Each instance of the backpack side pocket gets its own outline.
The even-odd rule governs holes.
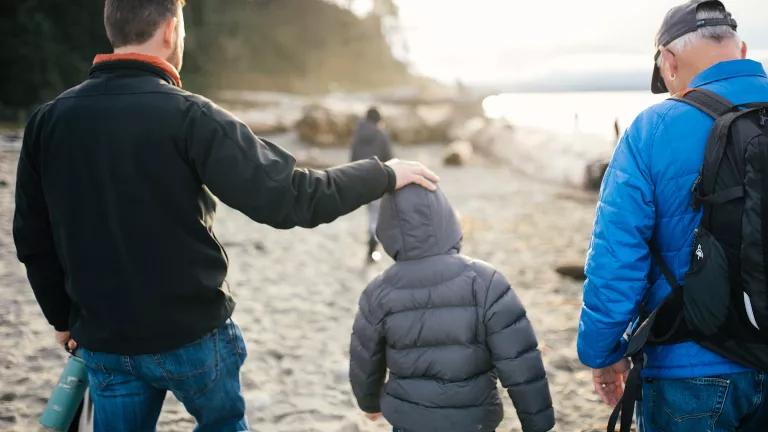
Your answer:
[[[690,266],[685,278],[683,289],[683,310],[686,321],[690,329],[705,336],[713,335],[722,328],[728,316],[730,301],[730,286],[728,262],[724,250],[717,240],[704,227],[699,227],[695,233]]]

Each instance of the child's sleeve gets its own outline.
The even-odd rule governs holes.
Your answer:
[[[352,389],[361,410],[370,413],[380,412],[380,396],[386,373],[385,350],[385,343],[381,323],[373,320],[371,312],[369,298],[370,287],[363,292],[359,302],[359,309],[354,322],[350,345],[350,359],[349,376]]]
[[[549,431],[555,424],[554,413],[547,379],[536,337],[531,324],[527,318],[525,308],[502,274],[495,272],[490,283],[485,304],[486,341],[501,383],[507,390],[517,412],[518,417],[525,432]]]

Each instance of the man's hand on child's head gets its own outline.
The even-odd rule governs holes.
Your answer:
[[[398,190],[410,184],[417,184],[431,191],[436,189],[436,183],[440,180],[438,176],[419,162],[405,161],[397,159],[391,159],[385,163],[395,172],[396,180],[396,185],[395,189]]]
[[[378,412],[374,413],[365,413],[366,418],[371,421],[374,422],[381,418],[382,414],[381,412]]]

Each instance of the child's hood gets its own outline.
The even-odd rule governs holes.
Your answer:
[[[432,192],[419,186],[411,185],[391,194],[387,194],[382,200],[377,229],[377,235],[385,250],[396,261],[414,260],[431,256],[446,254],[454,250],[459,252],[462,236],[460,225],[450,204],[440,189]]]

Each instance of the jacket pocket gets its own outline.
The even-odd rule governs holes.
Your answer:
[[[685,283],[683,289],[684,302],[683,303],[684,315],[689,328],[705,336],[711,335],[717,332],[725,322],[728,315],[730,299],[730,286],[728,262],[722,247],[716,239],[703,227],[699,227],[696,231],[692,251],[690,267],[685,277]]]

